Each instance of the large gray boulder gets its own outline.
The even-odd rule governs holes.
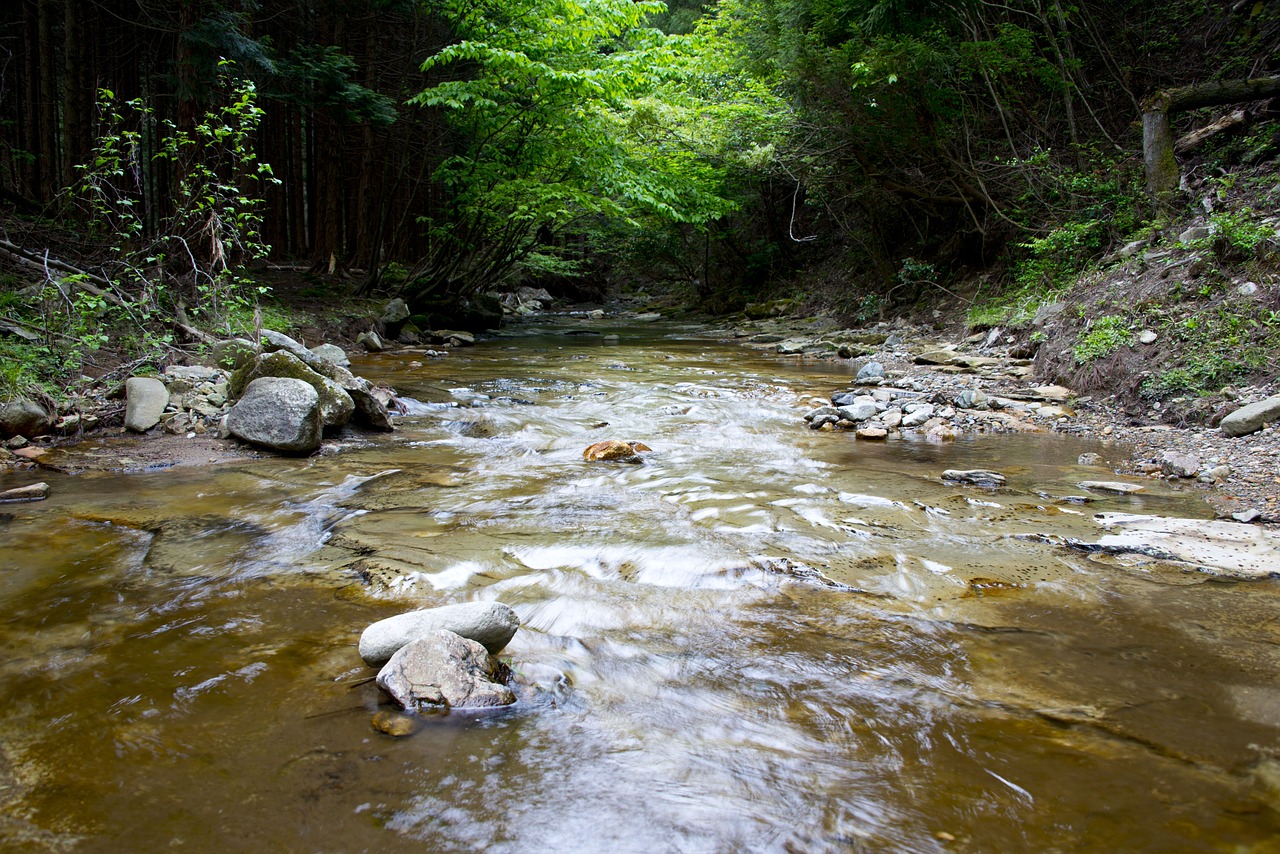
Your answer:
[[[145,432],[158,424],[170,399],[169,391],[163,382],[153,377],[131,377],[126,382],[126,409],[124,423],[126,429],[136,432]]]
[[[348,422],[357,408],[351,396],[339,383],[317,372],[306,364],[293,351],[281,350],[258,356],[249,364],[232,374],[229,386],[229,392],[233,398],[239,396],[247,386],[259,377],[281,377],[301,380],[312,386],[319,396],[322,425],[326,427],[340,427]]]
[[[1259,430],[1268,424],[1280,418],[1280,395],[1241,407],[1223,418],[1219,425],[1222,432],[1227,436],[1236,437],[1250,434]]]
[[[271,449],[291,453],[310,453],[319,447],[322,431],[319,395],[314,387],[303,380],[285,377],[260,377],[250,382],[242,397],[231,409],[227,416],[226,425],[230,434],[250,443]]]
[[[511,640],[519,626],[519,619],[510,607],[498,602],[471,602],[409,612],[376,622],[365,629],[359,641],[359,655],[369,666],[379,666],[387,662],[395,652],[407,644],[432,632],[446,630],[482,644],[490,653],[497,653]]]
[[[310,351],[313,355],[327,363],[337,366],[345,368],[350,366],[350,361],[346,353],[342,348],[332,344],[325,343],[312,348]]]
[[[0,404],[0,437],[22,436],[29,438],[47,433],[52,427],[57,413],[40,401],[27,399]]]
[[[435,630],[407,644],[398,650],[380,671],[376,679],[378,685],[406,709],[417,709],[423,706],[443,706],[451,709],[500,707],[514,703],[516,699],[510,689],[494,680],[498,667],[483,645],[446,630]]]

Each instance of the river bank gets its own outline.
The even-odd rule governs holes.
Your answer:
[[[751,320],[724,328],[721,333],[751,348],[777,352],[780,359],[814,363],[845,362],[858,369],[872,361],[885,367],[885,384],[920,390],[939,402],[952,401],[962,389],[979,390],[990,398],[1048,403],[1048,408],[1023,407],[1018,420],[1003,419],[1008,429],[1060,433],[1098,441],[1115,451],[1097,462],[1114,474],[1138,480],[1164,480],[1175,488],[1198,491],[1220,517],[1274,524],[1280,521],[1280,428],[1272,424],[1250,435],[1231,437],[1215,426],[1162,424],[1159,403],[1136,418],[1117,396],[1078,395],[1065,387],[1048,385],[1037,373],[1035,360],[1019,356],[1012,342],[988,333],[971,335],[958,323],[939,329],[901,322],[880,324],[866,329],[839,329],[824,318]],[[1274,397],[1280,390],[1273,384],[1233,389],[1236,404],[1242,405]]]

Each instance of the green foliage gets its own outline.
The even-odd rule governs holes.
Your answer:
[[[733,98],[728,74],[708,67],[696,37],[670,37],[644,26],[647,17],[662,10],[661,3],[625,0],[518,0],[506,3],[451,3],[443,9],[461,40],[426,60],[424,72],[445,77],[416,95],[414,105],[445,110],[466,142],[437,169],[434,177],[447,191],[450,203],[440,216],[427,220],[433,250],[420,281],[439,294],[466,294],[490,285],[524,267],[536,273],[565,267],[546,247],[561,233],[583,229],[592,218],[605,217],[637,226],[643,221],[705,224],[734,208],[722,191],[723,172],[709,157],[745,150],[757,157],[765,145],[758,130],[769,122],[758,102]]]
[[[1072,351],[1075,362],[1081,366],[1111,355],[1123,346],[1131,345],[1136,338],[1127,318],[1115,315],[1109,315],[1094,319],[1080,334]]]
[[[117,293],[129,297],[123,308],[132,321],[144,327],[179,303],[187,303],[192,314],[220,323],[232,307],[251,305],[262,291],[247,274],[247,266],[270,252],[261,237],[263,184],[275,182],[269,166],[256,158],[251,139],[263,117],[253,83],[223,77],[224,98],[187,131],[165,120],[151,129],[160,142],[154,150],[147,149],[145,127],[157,124],[149,107],[140,98],[122,104],[109,89],[99,92],[100,125],[91,161],[80,167],[81,177],[68,194],[85,208],[90,229],[109,243],[114,259],[107,272]],[[151,163],[168,162],[178,177],[163,200],[148,193]]]
[[[1217,237],[1225,243],[1228,253],[1251,257],[1259,245],[1275,235],[1274,227],[1269,227],[1261,221],[1256,211],[1250,207],[1234,210],[1222,210],[1211,215],[1210,222],[1215,228]]]
[[[59,360],[44,346],[37,346],[9,339],[0,339],[0,401],[11,400],[26,397],[38,392],[49,393],[57,390],[57,386],[50,385],[47,379],[61,374]]]
[[[1226,304],[1202,308],[1163,327],[1162,333],[1177,342],[1177,356],[1168,368],[1149,377],[1142,383],[1141,392],[1144,397],[1161,399],[1180,394],[1201,395],[1214,394],[1225,386],[1257,374],[1274,374],[1280,366],[1277,355],[1280,351],[1280,313],[1270,312],[1258,314],[1250,305]]]

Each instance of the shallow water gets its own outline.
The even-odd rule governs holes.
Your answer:
[[[805,401],[848,385],[837,367],[778,362],[672,325],[605,328],[563,319],[438,359],[384,355],[355,366],[422,402],[391,436],[346,438],[339,454],[136,474],[50,476],[50,501],[0,508],[0,688],[6,704],[0,760],[0,839],[6,848],[84,850],[483,851],[849,851],[1280,850],[1280,587],[1276,582],[1228,583],[1158,564],[1095,558],[1053,544],[1052,537],[1096,537],[1095,511],[1209,517],[1198,496],[1154,483],[1144,495],[1075,504],[1076,482],[1107,475],[1075,461],[1086,450],[1114,457],[1121,451],[1054,436],[977,436],[944,446],[906,439],[874,444],[802,428]],[[354,648],[365,624],[409,607],[493,598],[514,606],[525,625],[502,656],[518,675],[521,703],[497,715],[430,717],[414,736],[395,740],[372,730],[369,718],[385,704]],[[582,462],[582,448],[605,437],[644,441],[654,449],[642,465]],[[999,491],[942,485],[942,469],[981,467],[1007,474]],[[0,488],[37,479],[6,473]]]

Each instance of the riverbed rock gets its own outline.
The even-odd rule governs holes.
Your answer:
[[[917,355],[912,359],[913,363],[923,365],[946,365],[951,363],[952,359],[956,356],[955,352],[943,349],[935,349],[923,352]]]
[[[1272,422],[1280,418],[1280,395],[1244,406],[1232,412],[1222,419],[1219,425],[1220,430],[1227,436],[1238,437],[1256,432]]]
[[[442,706],[450,709],[499,707],[515,703],[515,697],[509,688],[494,680],[499,668],[481,644],[445,630],[437,630],[407,644],[396,652],[378,674],[376,683],[406,709],[417,709],[426,706]]]
[[[380,322],[389,328],[402,324],[410,318],[410,312],[403,298],[394,298],[385,305],[380,318]]]
[[[264,376],[252,380],[241,398],[231,409],[226,419],[226,426],[230,434],[244,441],[274,450],[290,453],[310,453],[319,447],[323,427],[320,411],[320,396],[312,385],[300,379],[284,377]]]
[[[5,437],[20,436],[29,438],[47,433],[53,425],[56,415],[51,407],[40,401],[29,399],[20,399],[0,405],[0,435]]]
[[[887,437],[887,430],[880,427],[867,426],[857,429],[855,434],[857,438],[863,440],[876,441],[885,440]]]
[[[410,642],[438,630],[446,630],[481,644],[489,653],[496,654],[510,641],[519,627],[519,619],[511,608],[499,602],[470,602],[408,612],[373,623],[364,630],[359,641],[359,654],[366,664],[375,667],[385,664],[395,652]]]
[[[475,336],[469,332],[458,330],[438,330],[432,333],[433,340],[455,347],[466,347],[475,345]]]
[[[935,409],[932,404],[925,403],[921,404],[910,404],[907,408],[908,410],[904,416],[901,425],[906,428],[918,427],[924,424],[933,417]]]
[[[232,398],[239,397],[247,386],[259,377],[279,377],[301,380],[312,386],[316,390],[320,403],[321,424],[326,427],[340,427],[348,422],[356,409],[356,405],[349,393],[338,383],[318,373],[303,362],[295,353],[283,349],[256,357],[251,363],[232,374],[227,388]]]
[[[814,346],[814,341],[807,339],[797,339],[793,338],[778,342],[775,346],[776,352],[781,355],[796,355],[803,354],[807,348]]]
[[[945,470],[942,474],[942,479],[949,483],[962,483],[986,487],[997,487],[1005,485],[1006,477],[997,472],[986,470]]]
[[[849,405],[837,407],[837,411],[843,419],[857,423],[871,419],[878,414],[879,408],[874,400],[867,398],[852,401]]]
[[[859,370],[855,379],[855,383],[863,385],[869,385],[878,384],[885,379],[886,375],[885,368],[881,363],[874,361],[870,361],[863,365]]]
[[[587,461],[616,461],[633,462],[639,460],[639,453],[653,450],[641,442],[614,440],[604,440],[590,446],[583,451],[583,458]]]
[[[373,715],[371,719],[371,726],[378,731],[395,738],[400,738],[412,735],[421,728],[423,721],[420,716],[385,710],[381,710]]]
[[[1113,513],[1097,514],[1093,519],[1110,532],[1093,543],[1072,543],[1078,547],[1114,553],[1137,553],[1187,564],[1189,568],[1224,577],[1243,579],[1260,579],[1280,576],[1280,537],[1260,527],[1234,522]]]
[[[1201,460],[1194,455],[1172,450],[1163,451],[1159,461],[1162,473],[1168,476],[1182,478],[1195,478],[1199,472],[1201,467]]]
[[[383,432],[392,432],[394,428],[392,417],[387,407],[372,391],[362,387],[357,386],[346,389],[355,406],[352,419],[355,423],[373,430]]]
[[[809,412],[804,416],[804,420],[808,422],[809,428],[817,430],[822,428],[828,424],[834,424],[841,420],[841,416],[837,408],[833,407],[820,407]]]
[[[987,394],[980,390],[966,389],[959,392],[955,399],[955,405],[962,409],[981,410],[985,410],[989,408],[989,398]]]
[[[1144,487],[1140,485],[1126,482],[1100,481],[1089,480],[1080,482],[1077,485],[1081,488],[1089,490],[1105,492],[1116,494],[1131,494],[1143,491]]]
[[[22,502],[43,500],[48,497],[50,490],[47,483],[41,482],[25,486],[10,489],[0,492],[0,503],[7,502]]]
[[[158,424],[170,399],[169,392],[163,382],[153,377],[131,377],[126,382],[126,411],[124,421],[125,429],[136,432],[145,432]]]

